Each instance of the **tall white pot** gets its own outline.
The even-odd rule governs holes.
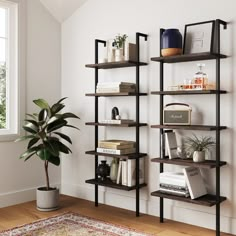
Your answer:
[[[59,189],[55,188],[48,190],[47,191],[45,187],[41,187],[37,189],[37,196],[36,201],[37,205],[37,209],[41,211],[50,211],[57,210],[59,205]]]

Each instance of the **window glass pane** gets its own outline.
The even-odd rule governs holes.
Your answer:
[[[6,37],[6,9],[0,7],[0,37]]]
[[[6,64],[4,63],[0,63],[0,129],[5,128],[6,128]]]
[[[6,40],[1,38],[0,39],[0,63],[5,63],[6,59]]]

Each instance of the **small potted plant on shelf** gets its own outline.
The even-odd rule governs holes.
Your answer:
[[[197,137],[194,133],[193,137],[189,137],[185,138],[185,145],[186,151],[191,153],[194,162],[201,162],[205,160],[205,152],[211,147],[215,145],[215,142],[212,137],[208,136]]]
[[[71,144],[72,144],[71,138],[59,130],[64,127],[68,127],[78,129],[78,128],[69,124],[67,120],[69,118],[74,118],[79,119],[79,117],[72,113],[63,113],[61,112],[65,106],[62,102],[67,98],[63,98],[51,106],[49,106],[48,102],[43,99],[38,99],[33,101],[40,109],[38,114],[35,113],[31,114],[26,114],[29,118],[25,120],[25,124],[22,128],[30,134],[26,134],[15,141],[19,141],[28,140],[28,145],[26,150],[20,157],[20,159],[29,160],[31,157],[36,156],[44,162],[44,166],[46,181],[46,186],[37,189],[37,209],[43,211],[49,211],[58,209],[59,195],[59,188],[51,187],[50,185],[48,169],[49,163],[59,166],[60,164],[60,157],[62,153],[67,154],[72,153],[69,147],[62,142],[62,140],[66,141]]]
[[[115,51],[115,61],[123,61],[124,59],[124,50],[125,42],[128,36],[125,34],[122,35],[118,34],[115,38],[113,42],[114,47],[116,48]]]

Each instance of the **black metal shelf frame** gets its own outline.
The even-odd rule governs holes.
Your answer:
[[[122,62],[106,63],[98,63],[98,54],[99,44],[102,44],[105,48],[106,44],[106,41],[95,39],[95,64],[86,65],[86,67],[95,68],[95,86],[94,91],[96,91],[96,86],[98,82],[98,69],[109,69],[127,67],[136,67],[136,93],[132,93],[118,94],[118,96],[135,96],[136,108],[135,106],[136,112],[136,118],[135,120],[137,124],[141,123],[140,122],[140,114],[139,105],[140,101],[139,100],[141,95],[148,95],[145,93],[140,93],[140,66],[144,66],[148,64],[146,63],[140,62],[140,38],[143,37],[145,41],[147,41],[148,35],[142,33],[136,32],[136,50],[137,62],[132,62],[128,61],[121,63]],[[95,185],[95,206],[98,206],[98,185],[104,186],[122,189],[125,190],[136,190],[136,216],[139,216],[140,212],[140,205],[139,207],[140,199],[140,187],[146,186],[146,184],[139,185],[139,158],[131,158],[136,160],[136,185],[131,188],[120,187],[120,185],[102,184],[99,180],[96,170],[98,166],[98,159],[99,153],[95,152],[91,153],[88,152],[86,153],[95,155],[95,174],[94,172],[95,179],[86,181],[87,183],[91,183]],[[101,96],[115,96],[112,94],[107,95],[102,93],[101,95],[94,93],[96,94],[87,94],[87,96],[95,96],[95,119],[93,123],[98,124],[98,98]],[[139,130],[141,125],[136,125],[135,127],[136,137],[136,154],[135,152],[136,157],[140,157],[139,149],[140,139],[139,141],[140,132]],[[98,146],[98,131],[99,125],[95,125],[95,139],[94,141],[95,151]]]
[[[216,174],[216,197],[215,201],[216,209],[216,236],[220,236],[220,205],[221,201],[220,190],[220,167],[222,166],[222,162],[220,160],[220,132],[221,128],[220,123],[220,94],[226,92],[222,92],[220,88],[220,62],[221,58],[226,58],[226,56],[220,54],[220,27],[222,24],[225,30],[227,27],[227,23],[221,20],[217,19],[215,22],[215,26],[217,41],[216,53],[211,52],[204,55],[193,54],[191,55],[174,56],[168,59],[168,57],[162,59],[161,57],[156,58],[152,58],[153,61],[158,61],[160,64],[160,91],[152,93],[160,95],[160,130],[160,158],[165,158],[164,140],[163,115],[162,117],[164,105],[164,95],[178,95],[178,93],[175,94],[171,92],[165,92],[164,89],[164,63],[171,63],[188,61],[205,60],[212,59],[216,60],[216,90],[211,94],[215,94],[216,98],[216,122],[214,132],[215,130],[216,142],[216,160],[215,164]],[[156,196],[160,197],[160,222],[163,223],[164,221],[164,201],[165,195],[156,194]],[[160,173],[164,172],[164,162],[160,162]],[[165,29],[160,29],[160,40],[164,30]],[[185,94],[185,92],[179,92],[179,94]],[[160,49],[161,51],[161,44]]]

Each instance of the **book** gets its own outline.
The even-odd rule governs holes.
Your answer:
[[[117,88],[113,87],[115,88],[96,88],[96,93],[118,93],[127,92],[134,93],[136,91],[135,88]]]
[[[101,140],[100,139],[99,144],[107,144],[120,145],[133,144],[137,143],[135,141],[123,140],[109,139],[111,140]]]
[[[135,185],[136,183],[136,160],[132,159],[128,159],[127,161],[128,177],[127,185],[130,187]],[[144,182],[145,169],[144,162],[144,158],[140,158],[139,161],[139,184],[145,183]]]
[[[121,171],[122,175],[121,179],[122,185],[127,186],[127,161],[126,160],[122,160],[122,168],[121,166],[122,170]]]
[[[135,144],[126,144],[122,145],[108,144],[100,143],[102,144],[98,144],[99,149],[100,148],[111,149],[119,150],[126,149],[135,148]]]
[[[174,132],[167,132],[166,134],[165,132],[166,138],[166,146],[169,157],[169,159],[171,159],[178,158],[177,153],[177,145],[176,136]]]
[[[187,187],[186,179],[183,172],[163,172],[162,174],[161,172],[159,178],[160,184],[174,185],[182,187]]]
[[[122,149],[120,150],[116,149],[100,148],[98,146],[97,151],[97,152],[111,154],[119,155],[128,154],[134,153],[136,152],[136,148],[132,148]]]
[[[159,190],[160,191],[164,193],[166,193],[179,196],[189,197],[189,193],[184,191],[180,191],[168,189],[160,187]]]
[[[121,180],[122,174],[121,175],[122,169],[122,160],[120,160],[119,163],[117,175],[117,179],[116,183],[119,184],[121,184]]]
[[[135,122],[133,121],[135,120],[127,119],[122,119],[118,120],[110,119],[111,120],[108,119],[106,120],[99,120],[99,123],[110,124],[127,124]]]
[[[188,191],[188,187],[186,186],[182,186],[170,184],[160,183],[159,186],[167,189],[178,190],[184,191]]]
[[[191,199],[194,199],[202,196],[207,194],[207,190],[205,185],[199,168],[195,167],[187,167],[183,169],[183,172],[185,176]]]
[[[131,87],[134,86],[134,87],[136,86],[135,83],[127,82],[98,82],[96,86],[98,88],[111,88],[123,86],[127,86]]]

